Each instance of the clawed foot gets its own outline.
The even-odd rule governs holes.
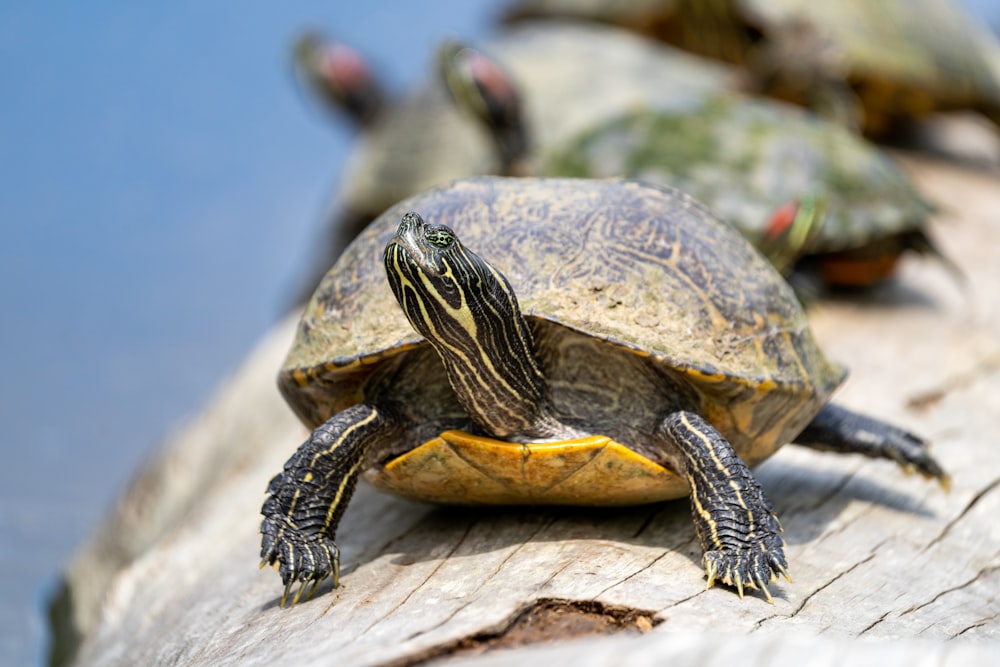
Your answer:
[[[285,587],[280,603],[280,607],[285,607],[294,582],[301,582],[298,590],[291,599],[291,605],[297,604],[304,596],[307,601],[326,577],[332,577],[334,589],[339,586],[339,549],[333,541],[322,535],[306,535],[285,515],[278,513],[268,513],[268,503],[264,504],[265,518],[262,523],[261,567],[272,565],[280,574]]]
[[[790,582],[781,539],[775,535],[770,535],[762,540],[737,548],[728,548],[706,551],[702,557],[707,576],[707,584],[706,589],[712,587],[717,579],[736,588],[742,600],[745,586],[761,590],[769,603],[773,604],[773,599],[766,584],[774,580],[778,573]]]
[[[903,430],[894,428],[886,434],[887,445],[886,456],[896,461],[906,473],[910,474],[914,472],[918,473],[926,479],[936,479],[945,491],[950,490],[951,480],[950,476],[946,474],[940,465],[931,455],[926,442],[917,436]]]
[[[851,411],[832,403],[827,403],[796,439],[796,443],[825,451],[860,454],[870,457],[894,460],[907,472],[916,472],[929,479],[936,479],[946,491],[950,488],[950,478],[930,453],[928,443],[918,436],[886,422]]]

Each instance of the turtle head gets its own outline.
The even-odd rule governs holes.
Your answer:
[[[396,299],[414,329],[428,340],[438,353],[446,368],[450,382],[460,402],[474,422],[486,431],[498,437],[517,436],[534,437],[545,433],[549,425],[545,418],[545,382],[536,360],[530,331],[521,314],[516,296],[508,281],[496,267],[463,246],[453,230],[444,225],[427,223],[414,211],[403,216],[395,235],[386,246],[383,257],[389,283]]]
[[[437,57],[439,74],[456,105],[487,129],[493,138],[502,163],[502,172],[506,175],[517,176],[528,175],[527,158],[529,140],[523,114],[521,97],[515,81],[498,63],[481,52],[458,42],[445,42],[438,48]]]
[[[390,253],[401,253],[408,263],[417,264],[422,271],[435,274],[442,270],[447,257],[457,255],[463,248],[453,230],[445,225],[428,224],[418,212],[410,211],[402,216],[395,235],[386,246],[385,254],[387,263]]]
[[[360,54],[343,43],[330,40],[317,32],[309,31],[300,35],[293,44],[292,55],[295,72],[303,88],[307,90],[328,110],[345,113],[361,126],[369,125],[385,107],[384,95],[368,64]]]
[[[412,211],[403,215],[395,235],[386,246],[384,260],[390,285],[397,300],[414,328],[436,346],[477,346],[478,326],[486,318],[506,322],[521,319],[518,303],[512,289],[504,277],[495,267],[464,247],[452,229],[444,225],[427,223],[418,213]],[[489,314],[483,312],[485,305]]]

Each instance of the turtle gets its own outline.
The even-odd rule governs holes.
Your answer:
[[[547,152],[538,173],[554,176],[604,177],[617,175],[675,186],[708,203],[718,215],[738,229],[785,274],[815,273],[823,286],[838,288],[869,287],[890,277],[901,254],[910,250],[935,257],[954,275],[961,277],[961,270],[939,250],[926,231],[928,220],[936,210],[890,156],[847,130],[793,107],[770,101],[717,96],[688,111],[640,109],[616,117]]]
[[[320,102],[323,108],[334,115],[348,117],[359,131],[355,146],[347,158],[323,232],[325,236],[318,244],[318,251],[295,299],[296,304],[304,303],[315,289],[320,279],[352,239],[383,210],[398,200],[427,188],[465,175],[500,172],[501,166],[486,132],[457,109],[439,85],[425,85],[402,99],[393,100],[377,77],[374,66],[357,50],[340,41],[333,40],[314,30],[304,32],[294,41],[292,52],[293,65],[303,89]]]
[[[365,57],[344,42],[333,40],[318,31],[308,30],[300,34],[294,41],[292,50],[294,71],[302,83],[302,88],[313,96],[329,112],[346,115],[359,127],[371,126],[377,117],[386,111],[388,104],[384,86],[377,79]]]
[[[962,273],[937,248],[924,229],[934,209],[895,161],[883,150],[845,128],[800,108],[774,100],[719,90],[661,105],[636,105],[561,140],[533,149],[532,174],[542,176],[606,177],[621,176],[678,187],[701,200],[750,239],[785,274],[791,273],[805,295],[814,291],[815,276],[824,287],[868,287],[890,276],[901,253],[911,249],[938,257],[956,276]],[[488,56],[474,48],[453,42],[439,51],[441,75],[457,103],[502,141],[501,135],[511,135],[510,120],[519,116],[508,111],[494,118],[515,96],[505,92],[513,83],[502,83],[502,72],[487,69]]]
[[[306,280],[309,295],[346,245],[372,220],[397,201],[435,185],[444,184],[458,177],[478,175],[524,175],[529,146],[546,145],[647,100],[660,104],[700,96],[706,91],[736,85],[732,69],[616,28],[591,25],[526,25],[509,30],[486,43],[492,57],[518,83],[505,91],[519,97],[502,101],[508,113],[520,113],[516,127],[521,136],[511,135],[499,144],[491,133],[454,104],[436,72],[410,95],[394,103],[385,103],[364,126],[342,172],[325,240],[313,274]],[[330,73],[332,53],[341,53],[347,48],[333,42],[320,47],[314,33],[307,34],[295,49],[297,62],[321,63],[302,70]],[[318,95],[345,87],[322,82],[323,77],[301,77],[305,82],[320,80]],[[373,71],[355,62],[361,55],[341,56],[350,66],[339,69]]]
[[[951,0],[844,0],[822,3],[809,0],[628,0],[612,3],[524,0],[507,13],[507,24],[540,17],[583,18],[624,26],[700,54],[745,66],[748,75],[745,84],[751,89],[811,107],[857,127],[872,138],[886,138],[908,122],[938,111],[970,110],[980,112],[996,124],[1000,124],[1000,72],[990,63],[1000,51],[998,39]]]
[[[385,212],[355,240],[321,283],[305,311],[278,380],[282,395],[312,433],[271,480],[262,509],[261,563],[278,569],[285,587],[280,604],[295,603],[330,576],[337,587],[340,574],[336,530],[360,476],[387,492],[437,503],[620,506],[657,502],[689,495],[707,581],[760,590],[770,600],[767,583],[787,569],[778,519],[750,468],[787,443],[890,459],[946,485],[948,478],[923,439],[903,429],[828,401],[845,371],[822,354],[791,288],[747,241],[697,201],[678,191],[625,180],[477,177],[420,193]]]

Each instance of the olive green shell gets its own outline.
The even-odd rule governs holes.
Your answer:
[[[678,188],[706,203],[720,218],[734,225],[755,244],[759,243],[773,214],[784,204],[810,196],[821,200],[824,218],[799,254],[821,254],[857,248],[890,236],[922,230],[932,209],[906,175],[886,153],[846,129],[820,119],[797,108],[767,100],[742,99],[731,95],[711,97],[684,110],[635,110],[596,127],[547,152],[538,171],[547,176],[597,177],[622,176]]]
[[[676,191],[619,180],[480,178],[461,181],[411,197],[383,214],[355,240],[323,280],[304,312],[298,333],[278,380],[284,396],[303,421],[312,427],[364,398],[364,381],[373,370],[402,352],[426,343],[411,328],[389,289],[381,260],[383,248],[395,232],[403,211],[416,210],[430,223],[451,225],[466,246],[489,260],[508,277],[528,321],[552,322],[651,358],[684,379],[701,394],[709,413],[715,405],[729,431],[772,430],[772,438],[794,437],[842,379],[842,370],[826,361],[816,345],[803,312],[789,286],[752,246],[693,199]]]

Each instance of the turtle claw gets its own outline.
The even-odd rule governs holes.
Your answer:
[[[262,565],[271,564],[280,574],[285,587],[278,606],[283,607],[296,605],[304,597],[308,600],[323,581],[330,577],[334,588],[339,587],[339,549],[334,542],[324,535],[308,535],[299,530],[285,515],[268,515],[262,523],[263,536],[261,553]],[[300,582],[299,588],[288,602],[295,582]]]
[[[285,608],[288,597],[295,580],[289,580],[285,585],[283,594],[278,607]]]
[[[792,583],[792,579],[786,568],[784,563],[776,559],[772,558],[770,565],[772,570],[782,575],[788,583]]]
[[[758,588],[765,596],[768,603],[773,605],[774,601],[772,596],[770,593],[765,581],[759,577],[754,580],[754,587]]]
[[[775,604],[767,585],[780,574],[790,581],[780,539],[773,535],[766,539],[749,543],[739,547],[727,547],[706,551],[703,558],[703,562],[708,580],[707,588],[712,586],[716,580],[734,587],[742,600],[745,596],[746,588],[759,589],[770,604]]]
[[[707,580],[706,589],[707,590],[713,586],[718,574],[715,561],[706,559],[705,563]]]
[[[945,474],[937,478],[942,489],[946,493],[950,493],[952,485],[952,480],[950,475]]]
[[[295,580],[289,581],[286,585],[281,599],[279,603],[279,607],[284,608],[287,606],[294,606],[299,603],[305,593],[304,599],[307,601],[311,599],[322,580],[314,579],[302,582],[291,600],[291,604],[287,605],[289,595]]]

